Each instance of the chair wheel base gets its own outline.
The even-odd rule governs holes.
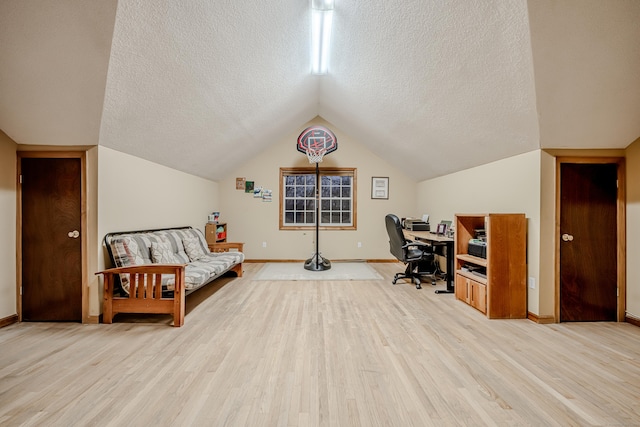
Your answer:
[[[411,280],[411,282],[415,284],[416,289],[422,289],[421,282],[420,278],[414,274],[409,274],[405,273],[398,273],[393,277],[392,282],[393,285],[396,285],[399,279],[407,279]],[[436,281],[432,281],[432,285],[436,285]]]

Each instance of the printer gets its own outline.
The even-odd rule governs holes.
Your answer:
[[[486,251],[487,249],[487,245],[486,241],[479,239],[470,239],[468,245],[468,254],[474,256],[486,259],[487,257]]]
[[[412,231],[430,231],[430,227],[429,223],[424,221],[420,219],[409,218],[405,218],[402,222],[405,229]]]

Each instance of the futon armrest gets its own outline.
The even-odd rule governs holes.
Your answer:
[[[214,243],[208,245],[210,251],[219,253],[220,252],[228,252],[233,249],[239,252],[243,252],[243,243],[237,242],[223,242],[219,243]]]
[[[96,273],[94,274],[123,274],[127,273],[134,274],[175,274],[186,268],[186,264],[157,264],[144,264],[110,268]]]
[[[174,327],[183,326],[185,310],[185,295],[184,288],[186,264],[143,264],[112,268],[96,273],[104,275],[104,290],[103,323],[112,323],[114,315],[120,312],[135,313],[147,313],[172,314]],[[127,297],[114,297],[114,278],[120,274],[129,274],[129,291]],[[173,298],[163,298],[162,274],[174,275],[175,279]]]
[[[186,264],[159,264],[153,263],[151,264],[144,264],[110,268],[96,273],[96,275],[101,274],[104,276],[104,288],[105,298],[111,297],[115,289],[115,282],[114,277],[121,274],[129,274],[130,278],[137,283],[139,281],[145,281],[155,276],[160,284],[162,275],[166,274],[175,276],[174,295],[179,295],[184,292],[184,281]],[[161,287],[158,287],[158,292],[161,293]],[[130,290],[127,293],[132,296]]]

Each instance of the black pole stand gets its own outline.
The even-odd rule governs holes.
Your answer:
[[[331,262],[327,259],[322,257],[319,252],[319,219],[320,211],[319,206],[320,202],[319,191],[320,186],[319,183],[319,167],[317,162],[316,165],[316,196],[315,200],[316,204],[316,232],[315,237],[316,249],[315,253],[312,257],[305,261],[304,268],[308,270],[315,271],[320,271],[329,270],[331,267]]]

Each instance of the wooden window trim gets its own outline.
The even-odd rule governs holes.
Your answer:
[[[357,230],[357,168],[331,167],[324,167],[320,169],[320,176],[327,175],[346,175],[352,177],[352,225],[348,226],[319,226],[319,230]],[[315,174],[315,167],[286,167],[280,168],[279,183],[279,230],[300,230],[304,231],[315,230],[315,226],[284,225],[284,209],[283,202],[284,196],[283,179],[285,175],[306,174]]]

